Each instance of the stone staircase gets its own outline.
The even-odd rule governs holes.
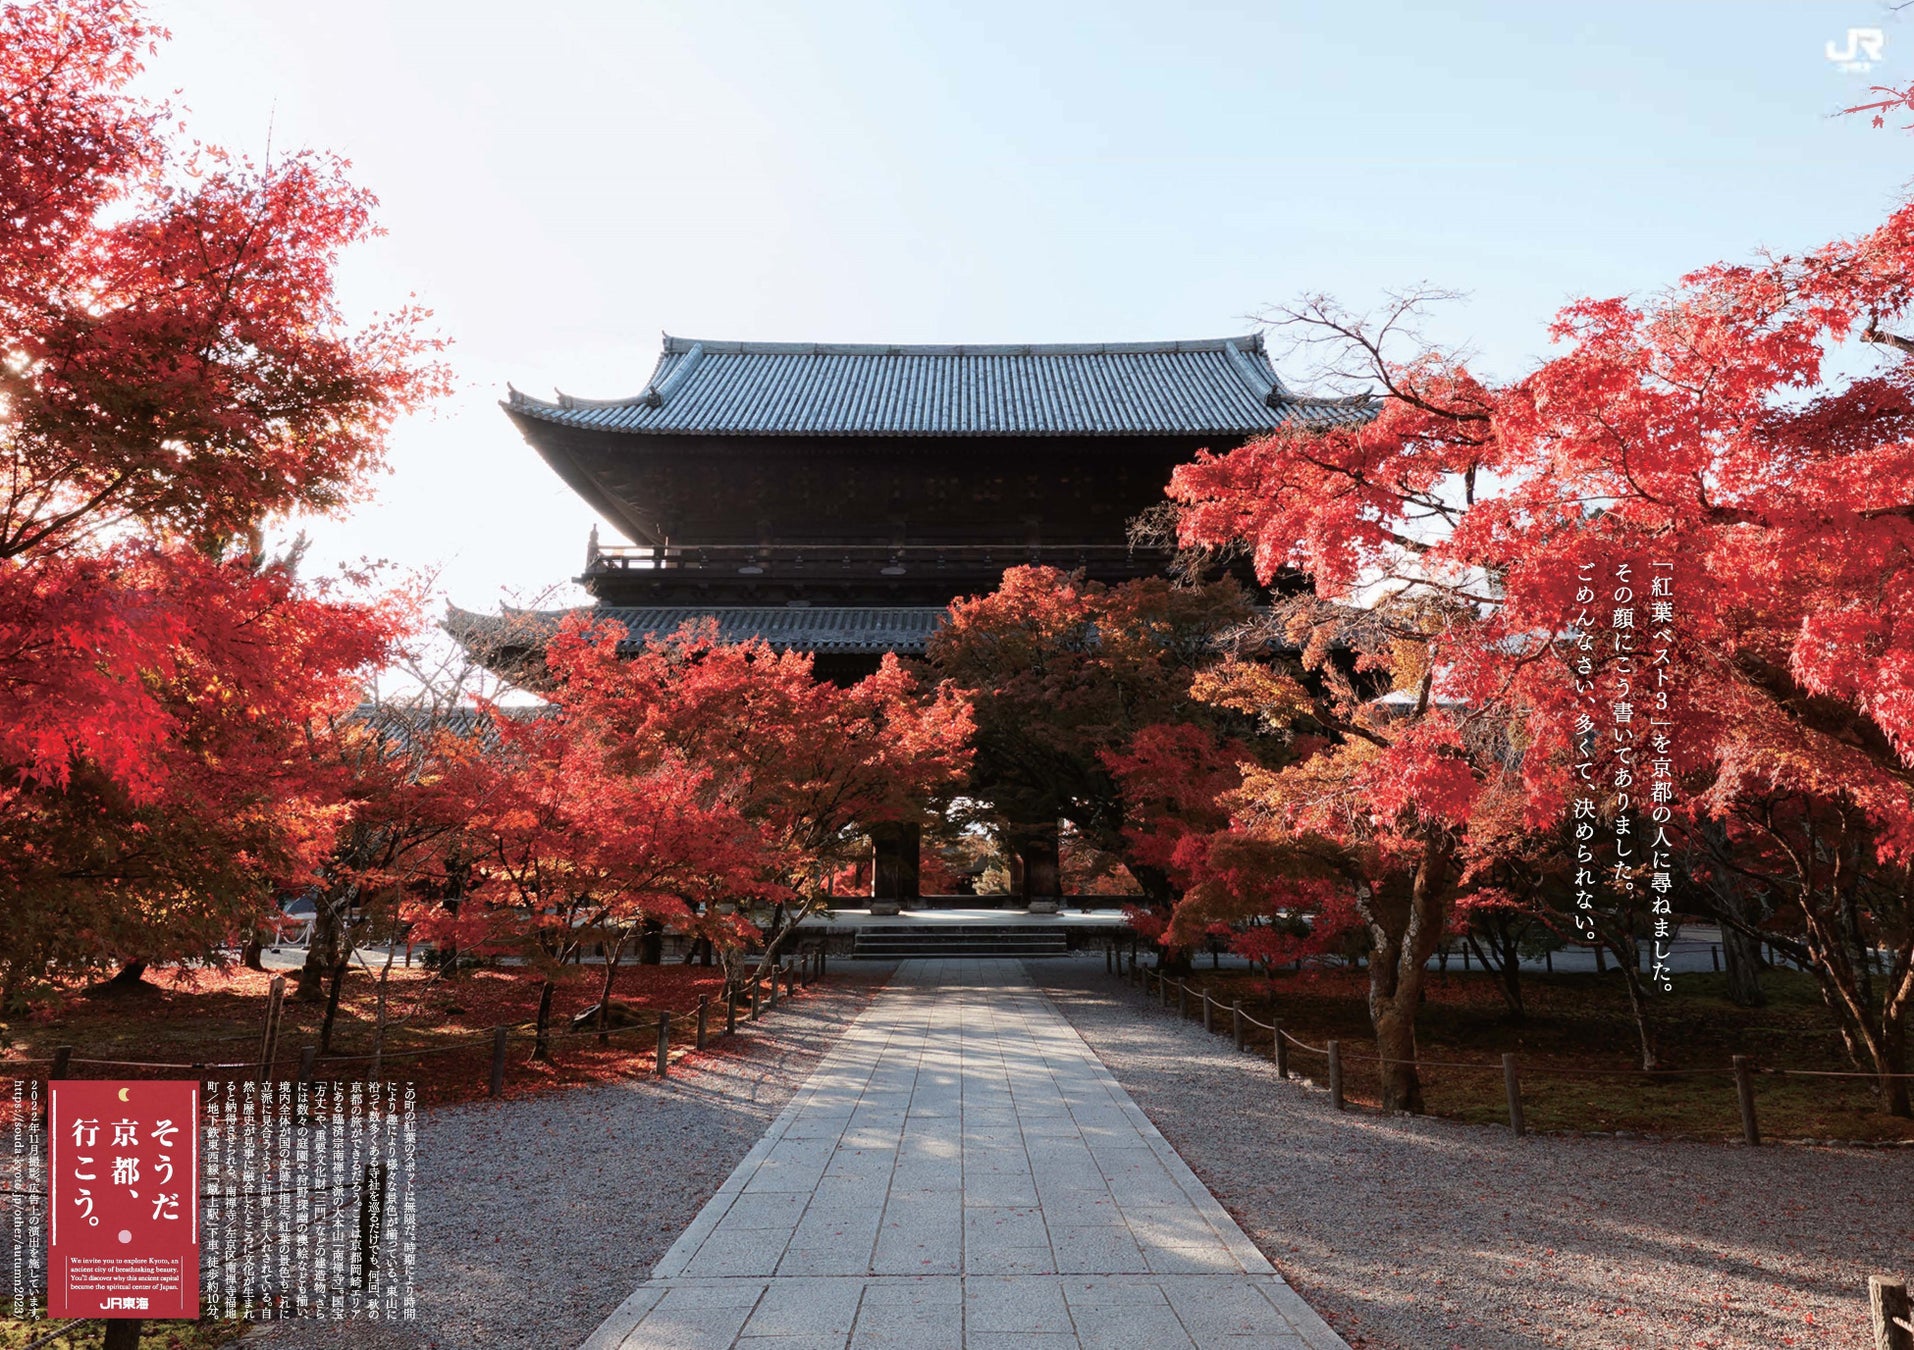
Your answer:
[[[904,923],[892,925],[869,925],[856,928],[852,956],[858,958],[956,957],[1020,957],[1059,956],[1067,954],[1066,930],[1061,925],[995,924]]]

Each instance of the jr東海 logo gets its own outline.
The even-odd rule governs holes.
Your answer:
[[[1844,71],[1865,72],[1871,69],[1873,64],[1881,60],[1885,44],[1885,33],[1881,28],[1850,28],[1846,30],[1846,49],[1837,49],[1836,40],[1827,40],[1825,47],[1826,57]]]

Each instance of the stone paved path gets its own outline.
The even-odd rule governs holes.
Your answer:
[[[1347,1350],[1276,1273],[1014,960],[906,961],[642,1285],[587,1341],[583,1350],[1124,1350]]]

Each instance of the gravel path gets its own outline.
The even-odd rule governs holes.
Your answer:
[[[449,1350],[453,1347],[577,1346],[634,1289],[762,1134],[811,1070],[888,977],[891,966],[862,962],[834,971],[828,983],[784,1004],[741,1036],[742,1048],[674,1069],[672,1078],[611,1083],[522,1100],[448,1108],[422,1117],[418,1153],[423,1202],[418,1217],[420,1319],[410,1324],[288,1322],[260,1327],[246,1343],[292,1350]]]
[[[1277,1080],[1272,1065],[1159,1011],[1092,961],[1028,962],[1033,975],[1123,1086],[1290,1282],[1353,1345],[1374,1350],[1516,1350],[1560,1346],[1584,1350],[1741,1350],[1867,1346],[1865,1277],[1876,1270],[1914,1273],[1914,1151],[1787,1147],[1754,1149],[1706,1144],[1587,1138],[1513,1138],[1504,1131],[1443,1121],[1333,1113],[1324,1092]]]

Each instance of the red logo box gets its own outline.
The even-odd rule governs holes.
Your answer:
[[[191,1320],[199,1315],[200,1250],[198,1228],[199,1084],[188,1081],[63,1081],[49,1083],[48,1317],[55,1318],[141,1317]]]

